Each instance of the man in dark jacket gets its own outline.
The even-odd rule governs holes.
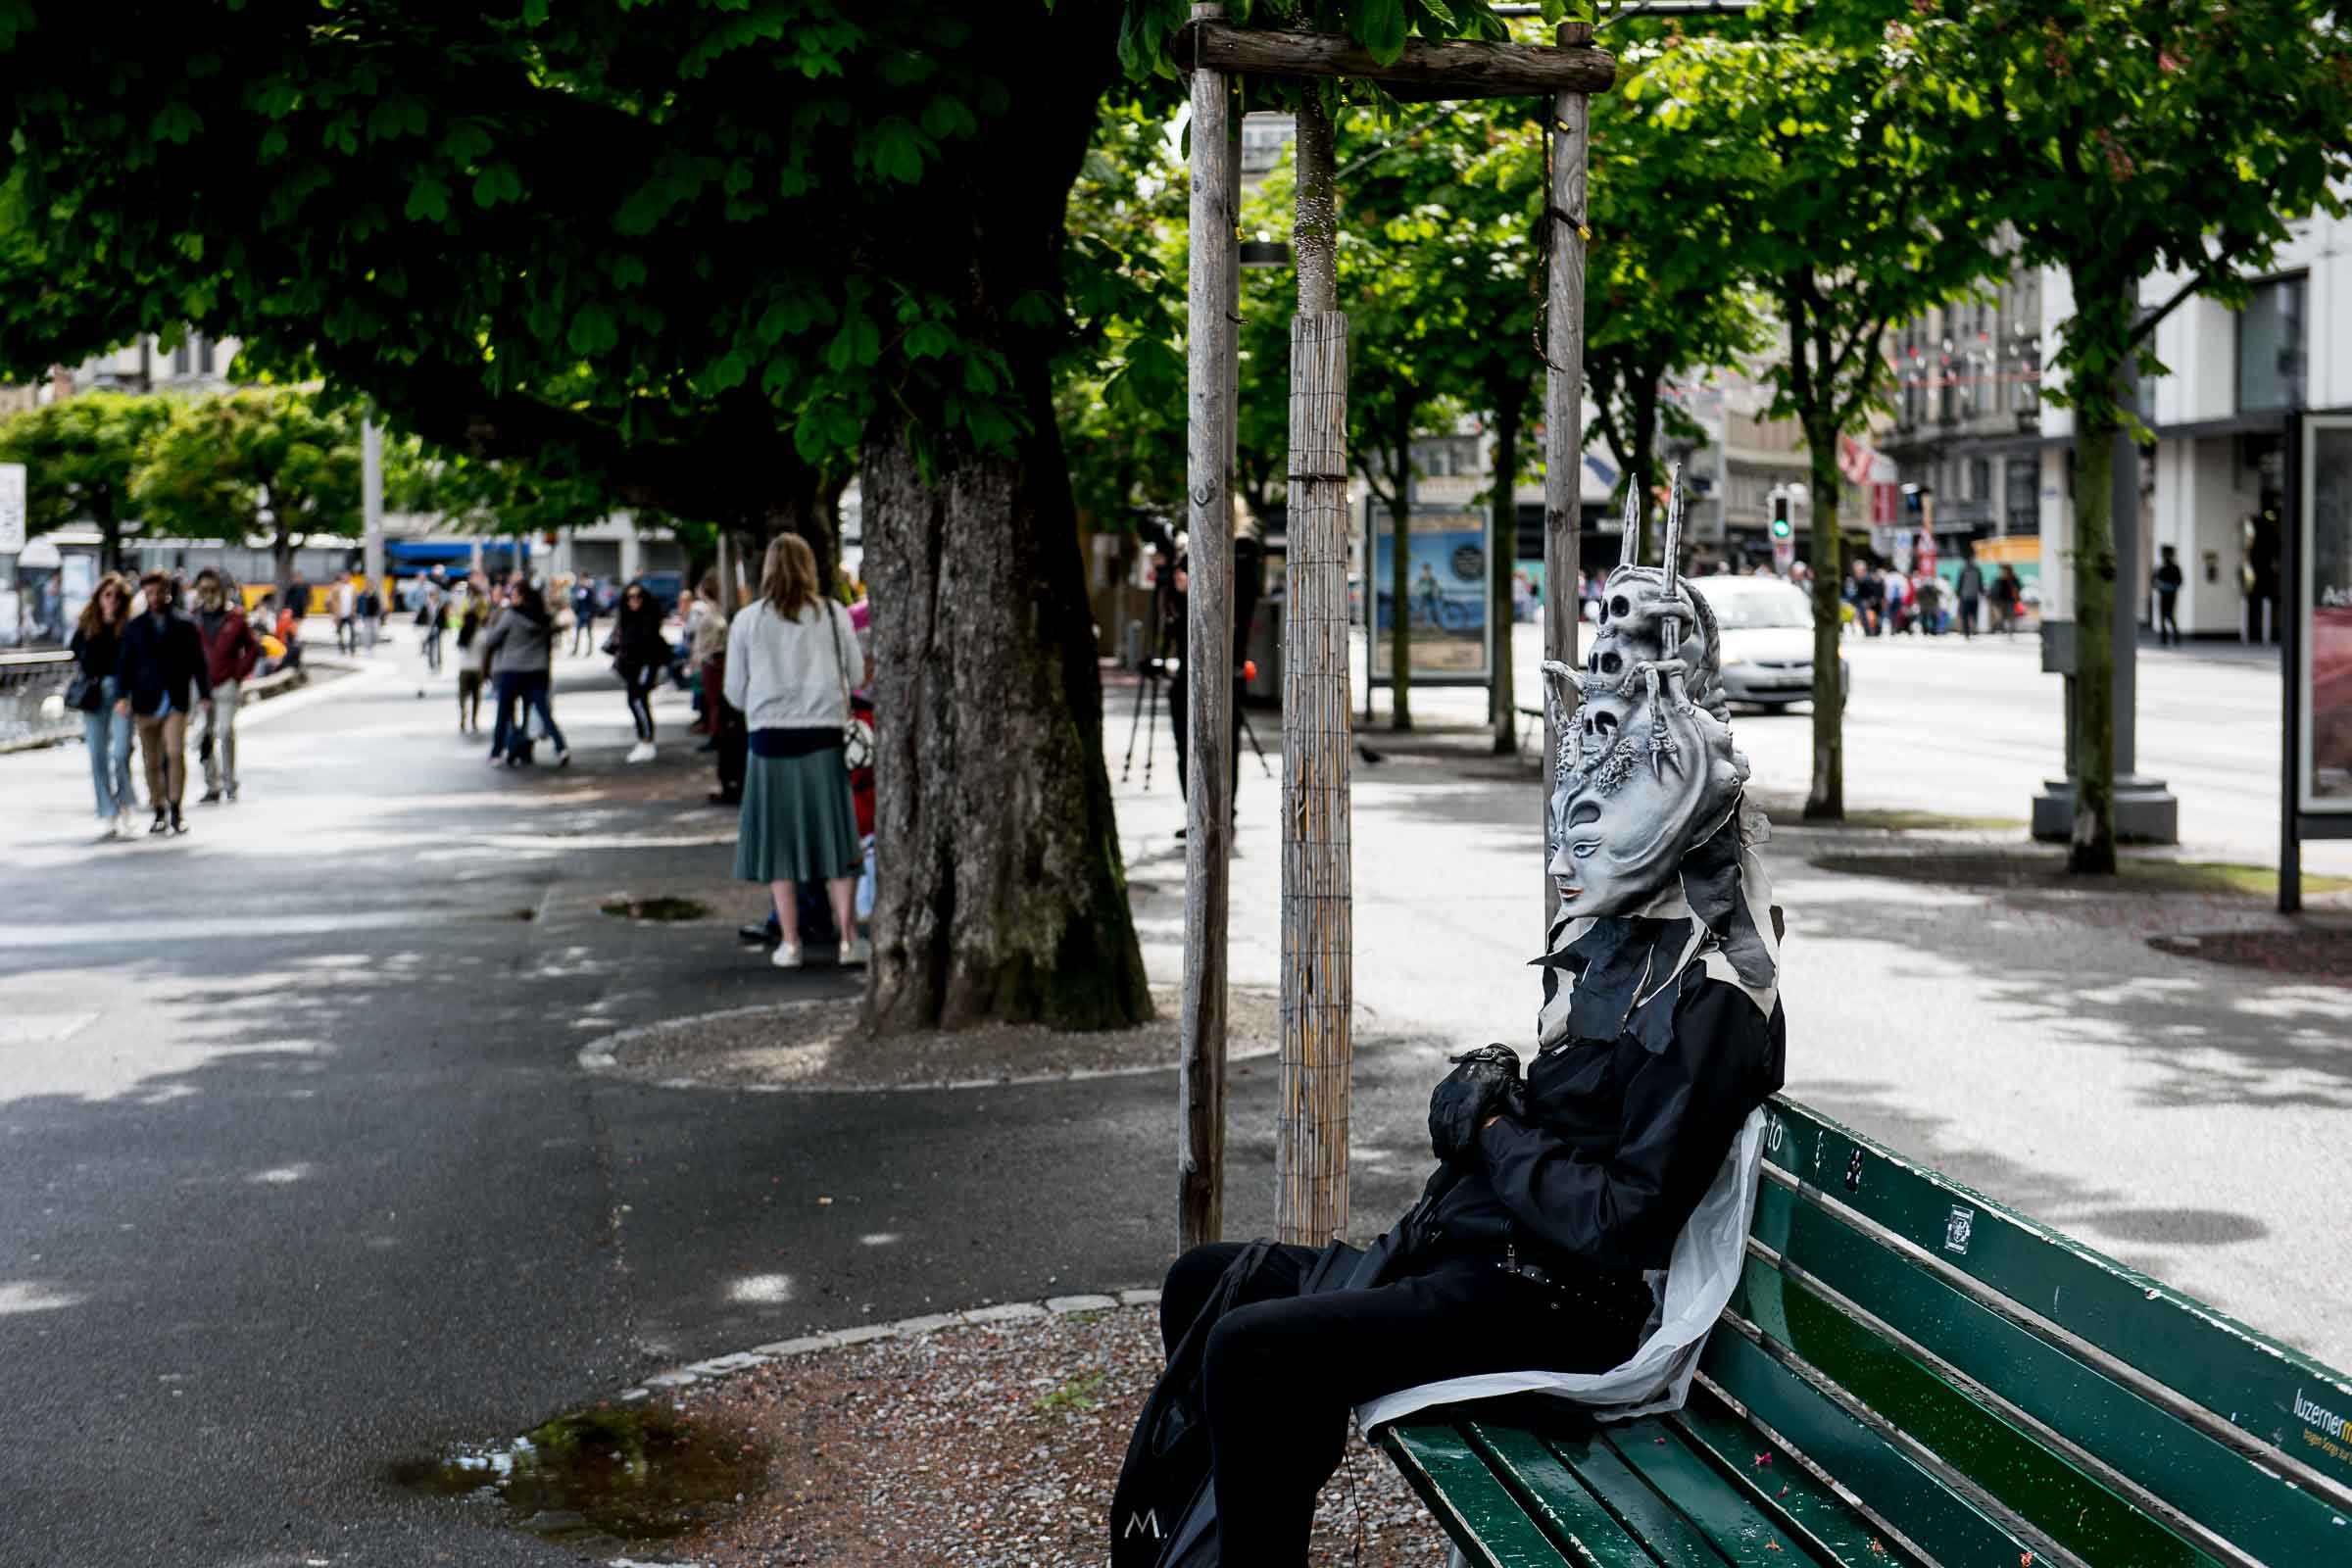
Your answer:
[[[200,805],[238,799],[234,723],[243,682],[251,675],[261,656],[260,645],[225,580],[216,568],[208,566],[199,571],[195,583],[197,607],[194,620],[204,652],[212,698],[199,747],[207,779]]]
[[[1633,1358],[1654,1306],[1651,1274],[1667,1269],[1687,1221],[1725,1176],[1743,1128],[1783,1078],[1786,1032],[1762,871],[1740,810],[1747,764],[1732,747],[1711,613],[1671,570],[1621,564],[1609,577],[1588,672],[1545,666],[1583,693],[1574,714],[1554,710],[1561,739],[1546,859],[1561,900],[1548,944],[1537,1060],[1522,1079],[1517,1054],[1499,1044],[1461,1055],[1431,1098],[1432,1200],[1394,1234],[1397,1259],[1374,1283],[1311,1290],[1314,1250],[1274,1248],[1208,1330],[1200,1370],[1222,1562],[1292,1568],[1304,1564],[1316,1492],[1341,1459],[1348,1408],[1421,1386],[1489,1373],[1603,1373]],[[1243,1249],[1219,1244],[1187,1251],[1170,1272],[1161,1298],[1162,1335],[1171,1348],[1189,1331]],[[1665,531],[1669,564],[1680,536],[1680,483]],[[1711,1259],[1728,1282],[1737,1260]]]
[[[186,775],[185,738],[188,713],[199,702],[208,711],[212,705],[212,682],[202,639],[193,621],[171,608],[172,584],[163,572],[151,571],[140,581],[146,609],[124,626],[118,668],[119,711],[133,715],[154,817],[150,834],[186,832],[181,807]]]

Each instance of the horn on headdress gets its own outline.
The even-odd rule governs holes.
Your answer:
[[[1666,584],[1670,590],[1676,586],[1679,563],[1679,551],[1684,514],[1684,494],[1681,477],[1681,464],[1671,466],[1664,551],[1662,565]]]
[[[1623,517],[1620,566],[1640,565],[1641,553],[1642,512],[1640,486],[1638,476],[1629,476]]]

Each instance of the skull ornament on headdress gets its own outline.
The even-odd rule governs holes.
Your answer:
[[[1584,671],[1546,662],[1547,699],[1559,742],[1548,812],[1548,868],[1559,889],[1563,915],[1572,918],[1642,913],[1675,883],[1688,858],[1728,826],[1738,809],[1749,765],[1734,747],[1720,682],[1717,627],[1711,610],[1674,571],[1684,518],[1679,465],[1670,487],[1663,566],[1640,564],[1641,509],[1638,484],[1629,485],[1623,558],[1606,581],[1598,624]],[[1564,699],[1563,684],[1582,695],[1573,705]]]

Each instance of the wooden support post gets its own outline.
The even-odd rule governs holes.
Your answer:
[[[1187,631],[1188,733],[1187,921],[1180,1029],[1183,1142],[1180,1171],[1180,1238],[1185,1249],[1222,1239],[1227,1034],[1228,846],[1231,817],[1232,665],[1231,496],[1227,481],[1229,378],[1238,344],[1228,308],[1238,257],[1228,172],[1230,97],[1226,73],[1204,68],[1193,72],[1192,92],[1188,357],[1189,611]],[[1221,20],[1224,5],[1206,2],[1193,7],[1195,22]]]
[[[1345,1230],[1348,1221],[1348,1152],[1352,1061],[1352,978],[1348,562],[1347,422],[1348,317],[1337,310],[1333,125],[1309,87],[1298,117],[1296,249],[1300,311],[1293,322],[1283,723],[1281,1062],[1277,1132],[1277,1239],[1318,1248]]]
[[[1584,322],[1589,127],[1587,95],[1581,90],[1563,89],[1555,95],[1549,131],[1549,174],[1546,219],[1549,246],[1544,351],[1547,368],[1544,408],[1544,659],[1578,664]],[[1557,43],[1564,49],[1589,47],[1592,32],[1590,23],[1568,22],[1557,26]],[[1544,929],[1557,908],[1558,891],[1549,871],[1551,847],[1545,811]],[[1545,805],[1547,808],[1551,769],[1560,737],[1547,717],[1544,734]]]

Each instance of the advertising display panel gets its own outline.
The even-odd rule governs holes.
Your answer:
[[[1394,585],[1393,519],[1389,509],[1375,499],[1367,506],[1367,568],[1373,587],[1370,655],[1371,680],[1376,684],[1390,680],[1393,662],[1391,630],[1397,612],[1407,617],[1412,685],[1485,685],[1493,668],[1486,610],[1488,592],[1485,515],[1458,508],[1413,512],[1408,520],[1408,562],[1401,605]]]
[[[2293,650],[2300,667],[2289,674],[2300,697],[2300,755],[2297,776],[2298,808],[2305,813],[2352,813],[2352,416],[2308,416],[2304,429],[2299,578],[2293,610],[2299,627]]]

